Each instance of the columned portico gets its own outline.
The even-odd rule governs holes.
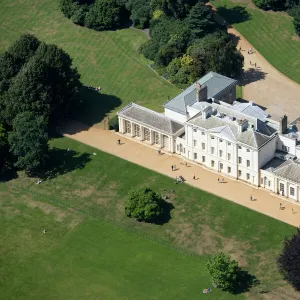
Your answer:
[[[147,109],[138,105],[131,103],[126,107],[118,113],[119,121],[120,133],[128,135],[134,138],[149,144],[173,153],[174,151],[174,141],[177,135],[184,131],[184,126],[168,118],[163,115],[153,111]]]

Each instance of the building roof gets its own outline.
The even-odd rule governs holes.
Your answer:
[[[270,160],[267,164],[266,164],[260,169],[270,172],[272,172],[277,168],[283,164],[286,161],[277,157],[274,157],[274,158]]]
[[[224,138],[232,141],[236,141],[258,149],[265,143],[272,138],[272,136],[268,136],[255,131],[252,129],[246,130],[242,132],[238,132],[238,125],[230,119],[226,117],[222,118],[213,115],[206,119],[202,119],[202,112],[201,112],[186,122],[189,124],[195,125],[205,129],[209,132],[212,132]]]
[[[118,112],[119,117],[120,116],[147,127],[155,129],[168,135],[173,135],[185,126],[161,114],[141,106],[134,103],[131,103]]]
[[[288,160],[281,165],[273,171],[274,174],[278,176],[289,180],[298,183],[300,183],[300,161]]]
[[[203,86],[207,86],[207,98],[214,98],[223,91],[228,88],[237,84],[236,80],[232,79],[214,72],[210,72],[196,82]],[[178,95],[166,103],[165,102],[164,107],[175,111],[182,114],[188,113],[186,107],[193,104],[196,100],[196,92],[195,83],[183,91]]]
[[[259,119],[264,122],[266,121],[269,116],[269,114],[267,113],[262,109],[258,106],[253,103],[254,102],[242,103],[236,102],[231,108],[231,109],[236,111],[241,112],[249,116]]]

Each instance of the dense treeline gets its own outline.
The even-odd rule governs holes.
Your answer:
[[[215,71],[231,77],[237,77],[241,72],[243,65],[243,57],[236,49],[225,27],[221,27],[214,20],[211,8],[205,4],[206,0],[75,0],[60,0],[61,8],[65,15],[77,24],[99,30],[115,28],[121,26],[130,19],[135,27],[140,28],[150,27],[150,33],[151,39],[140,48],[140,52],[148,59],[154,62],[153,67],[162,75],[181,88],[190,84],[209,71]]]
[[[283,10],[288,11],[286,12],[294,18],[293,22],[295,29],[297,35],[300,35],[300,0],[253,0],[254,4],[258,7],[265,10],[275,10],[273,11]]]
[[[226,28],[219,25],[213,19],[211,8],[205,5],[203,1],[199,1],[186,12],[184,18],[177,19],[162,12],[153,16],[150,22],[150,33],[151,39],[140,47],[140,51],[145,57],[154,62],[154,66],[160,74],[167,78],[179,87],[184,87],[210,71],[214,71],[230,77],[237,77],[241,72],[243,65],[243,57],[236,49],[235,45],[227,32]]]
[[[54,131],[59,121],[68,116],[79,106],[79,90],[81,86],[80,77],[76,69],[72,67],[72,61],[68,54],[56,46],[43,43],[34,36],[29,34],[24,34],[4,53],[0,57],[0,170],[13,167],[23,170],[31,174],[42,168],[47,161],[48,151],[48,139]]]

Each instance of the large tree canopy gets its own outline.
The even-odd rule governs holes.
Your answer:
[[[284,279],[288,281],[296,290],[300,290],[300,229],[297,227],[297,232],[290,238],[286,238],[282,251],[278,259],[278,265],[280,273],[283,275]]]
[[[79,90],[81,86],[80,77],[77,71],[72,65],[72,59],[61,49],[54,45],[48,45],[39,41],[36,37],[28,34],[24,34],[4,53],[0,57],[0,122],[3,127],[0,127],[0,155],[8,153],[7,142],[5,145],[6,130],[8,131],[10,152],[15,156],[16,162],[15,166],[20,169],[24,169],[29,173],[34,170],[36,170],[43,165],[47,150],[48,133],[57,127],[59,121],[71,114],[80,103],[79,98]],[[0,162],[0,167],[4,163],[3,158]]]
[[[24,112],[18,115],[17,115],[13,122],[13,130],[9,134],[9,142],[10,150],[16,158],[15,166],[18,168],[23,169],[29,174],[38,170],[45,164],[47,156],[48,150],[48,136],[46,130],[46,123],[43,117],[39,116],[35,116],[33,112]]]

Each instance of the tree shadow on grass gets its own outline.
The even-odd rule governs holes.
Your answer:
[[[249,273],[245,270],[240,270],[238,274],[238,278],[235,284],[231,290],[230,292],[235,295],[244,293],[249,291],[252,287],[257,286],[260,284],[260,281],[254,276]]]
[[[251,19],[251,16],[243,6],[236,6],[229,8],[228,8],[225,6],[221,7],[218,7],[217,12],[219,15],[226,19],[227,22],[231,24],[236,24],[241,23],[247,21]]]
[[[160,219],[155,221],[154,223],[158,225],[162,225],[168,223],[171,219],[171,211],[175,208],[173,204],[169,202],[165,201],[164,201],[162,205],[162,208],[164,212],[163,216]]]
[[[79,153],[73,150],[67,149],[51,148],[50,153],[49,162],[44,171],[40,174],[40,178],[44,179],[50,179],[73,171],[79,169],[83,169],[87,163],[91,161],[90,154],[88,153]]]
[[[115,96],[111,95],[103,94],[97,91],[93,88],[83,86],[80,92],[80,97],[82,101],[82,105],[81,105],[80,109],[76,115],[76,119],[81,122],[89,126],[93,126],[93,125],[101,122],[106,116],[110,112],[121,105],[122,103],[121,99]]]
[[[267,77],[266,76],[268,73],[262,71],[256,68],[251,68],[243,72],[241,78],[238,83],[242,86],[244,86],[250,83],[258,81],[263,80]],[[257,67],[259,67],[258,65]]]

